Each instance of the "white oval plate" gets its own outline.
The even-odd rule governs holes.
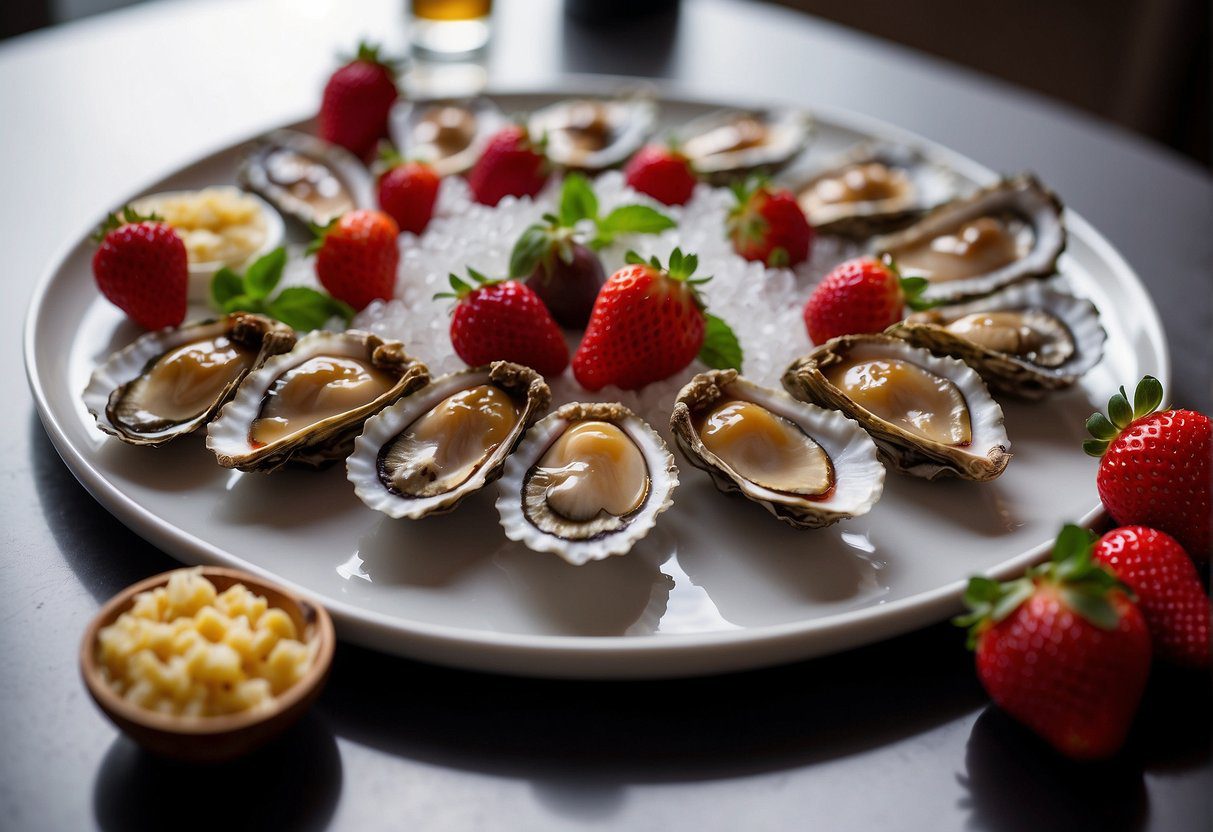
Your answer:
[[[674,507],[631,555],[578,567],[507,541],[498,526],[491,488],[450,514],[417,522],[389,520],[359,503],[338,465],[324,472],[286,471],[265,477],[220,469],[197,436],[157,450],[128,447],[98,431],[79,398],[94,365],[139,333],[95,291],[90,273],[91,244],[84,234],[44,278],[32,301],[25,332],[26,369],[43,423],[67,465],[97,500],[134,531],[186,563],[226,564],[277,579],[324,602],[347,640],[409,657],[475,669],[556,677],[664,677],[722,672],[800,659],[886,638],[939,620],[957,610],[965,578],[976,572],[1008,577],[1042,557],[1063,521],[1091,522],[1098,514],[1094,463],[1080,450],[1084,419],[1121,384],[1131,385],[1147,371],[1168,382],[1168,356],[1157,315],[1142,285],[1114,249],[1080,217],[1069,211],[1070,244],[1061,268],[1070,286],[1099,305],[1109,334],[1106,357],[1078,388],[1040,404],[1003,402],[1016,457],[1003,478],[982,486],[955,481],[933,483],[890,474],[883,498],[869,515],[819,531],[796,531],[772,519],[758,506],[720,496],[702,473],[686,465]],[[875,138],[913,142],[977,183],[994,179],[991,171],[915,136],[852,114],[817,112],[817,134],[805,161],[811,164],[857,141]],[[143,189],[140,193],[232,182],[241,147],[226,148]],[[668,94],[663,97],[663,127],[675,125],[719,105]],[[520,92],[497,95],[505,112],[527,111],[561,96]]]

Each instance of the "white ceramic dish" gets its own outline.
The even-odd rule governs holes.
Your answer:
[[[418,659],[484,670],[562,677],[660,677],[721,672],[799,659],[872,642],[939,620],[957,609],[964,579],[975,571],[1007,577],[1040,558],[1063,521],[1092,521],[1098,512],[1093,463],[1080,451],[1084,420],[1120,384],[1132,385],[1146,371],[1169,381],[1169,359],[1152,301],[1122,258],[1081,217],[1069,212],[1070,243],[1062,270],[1072,289],[1097,303],[1109,333],[1105,358],[1076,389],[1038,404],[1003,401],[1016,458],[1002,478],[984,486],[955,481],[931,483],[890,473],[882,500],[868,515],[819,531],[796,531],[773,519],[758,506],[720,496],[704,474],[685,464],[674,506],[630,555],[577,567],[506,541],[498,525],[492,489],[468,499],[456,512],[415,522],[387,518],[357,500],[340,465],[324,472],[286,471],[266,477],[221,470],[196,436],[155,451],[125,446],[98,431],[79,397],[95,364],[139,333],[93,289],[85,234],[46,275],[32,301],[24,336],[27,373],[45,427],[68,466],[98,501],[134,530],[184,562],[226,565],[270,576],[322,601],[334,616],[341,638]],[[990,181],[993,172],[923,140],[854,114],[817,112],[817,133],[806,164],[869,138],[912,142],[975,182]],[[232,182],[242,147],[224,149],[144,189],[141,193]],[[678,124],[715,106],[666,93],[662,107],[663,125]],[[541,92],[496,95],[507,113],[531,110],[559,97]]]

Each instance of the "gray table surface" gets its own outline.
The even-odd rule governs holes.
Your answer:
[[[7,829],[162,829],[201,794],[213,810],[189,813],[185,826],[226,816],[215,799],[249,805],[244,818],[265,828],[768,829],[1077,829],[1209,829],[1210,820],[1209,678],[1157,673],[1127,750],[1113,763],[1084,768],[1060,761],[986,703],[958,634],[944,625],[840,656],[762,672],[664,683],[561,683],[484,676],[419,665],[342,645],[330,683],[317,708],[281,742],[236,766],[196,772],[150,759],[118,735],[94,710],[76,676],[76,639],[99,603],[129,583],[174,564],[100,509],[63,466],[42,430],[23,378],[19,332],[32,287],[62,249],[132,187],[225,143],[311,111],[334,52],[366,33],[397,47],[404,42],[403,0],[186,0],[142,6],[0,44],[0,149],[5,197],[0,203],[4,290],[0,374],[9,404],[0,411],[0,521],[4,542],[0,581],[0,825]],[[592,33],[563,17],[558,0],[499,2],[488,68],[495,84],[550,84],[566,73],[607,73],[669,78],[698,93],[779,98],[868,113],[926,135],[1000,170],[1034,169],[1111,240],[1143,277],[1160,309],[1176,360],[1173,400],[1208,410],[1213,189],[1208,174],[1161,148],[1045,100],[874,39],[777,8],[724,0],[688,0],[677,15]]]

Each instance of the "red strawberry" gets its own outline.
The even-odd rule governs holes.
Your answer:
[[[515,280],[491,281],[472,269],[467,269],[475,287],[452,274],[449,279],[454,293],[443,293],[435,297],[455,297],[458,301],[451,320],[450,333],[452,345],[461,359],[471,366],[479,366],[498,360],[506,360],[530,366],[542,375],[552,377],[560,375],[568,364],[568,348],[561,331],[540,299],[529,287]]]
[[[364,42],[359,44],[357,56],[334,72],[325,86],[318,118],[318,133],[324,139],[344,147],[364,159],[371,154],[379,140],[387,134],[389,112],[398,95],[396,80],[396,69],[392,62],[380,57],[378,47]]]
[[[1085,425],[1094,438],[1083,443],[1085,452],[1101,459],[1096,483],[1101,500],[1115,522],[1122,525],[1141,524],[1173,536],[1194,559],[1203,562],[1209,559],[1211,544],[1211,491],[1213,487],[1213,425],[1208,416],[1188,410],[1157,410],[1164,393],[1158,380],[1148,375],[1137,386],[1131,406],[1123,388],[1109,401],[1108,416],[1095,412]]]
[[[917,299],[928,283],[924,278],[901,278],[891,260],[883,262],[870,257],[861,257],[845,261],[834,268],[816,287],[806,303],[803,315],[810,339],[818,345],[840,335],[880,332],[902,319],[906,305],[916,309],[927,307]]]
[[[1204,668],[1210,665],[1210,605],[1194,565],[1174,538],[1156,530],[1138,525],[1117,528],[1102,536],[1094,546],[1093,559],[1111,569],[1135,594],[1152,636],[1156,654],[1172,663],[1195,668]]]
[[[542,189],[548,178],[550,166],[543,152],[542,143],[532,141],[525,127],[517,124],[511,124],[501,129],[490,138],[481,156],[468,174],[468,182],[474,198],[479,203],[495,207],[504,196],[534,196]]]
[[[425,230],[432,216],[440,184],[440,178],[428,164],[415,161],[404,161],[394,150],[383,154],[383,160],[387,167],[378,179],[378,205],[395,220],[400,230],[420,234]]]
[[[655,145],[649,145],[642,148],[633,156],[624,169],[626,183],[635,190],[650,196],[667,205],[684,205],[691,197],[698,180],[687,157],[672,148]]]
[[[734,250],[747,260],[762,262],[769,267],[791,267],[805,260],[809,254],[814,232],[790,190],[770,186],[760,179],[734,187],[737,203],[727,218],[727,232],[733,243]]]
[[[1151,654],[1150,636],[1142,615],[1110,571],[1091,561],[1091,534],[1078,526],[1065,526],[1057,540],[1051,562],[1034,568],[1025,577],[1002,585],[985,577],[973,577],[964,596],[971,613],[955,621],[970,628],[970,646],[976,648],[977,675],[992,699],[1003,709],[1067,756],[1082,759],[1108,757],[1121,748],[1148,677]]]
[[[318,231],[318,236],[308,250],[316,253],[315,268],[318,279],[330,295],[360,310],[376,299],[390,299],[394,292],[399,255],[397,240],[399,230],[395,221],[384,212],[362,209],[348,212]]]
[[[594,391],[610,384],[632,391],[681,371],[698,356],[713,367],[740,367],[741,353],[736,338],[721,319],[706,314],[697,287],[711,278],[691,278],[699,259],[693,254],[684,255],[676,248],[671,254],[667,270],[656,257],[647,262],[631,251],[627,256],[628,265],[611,275],[598,294],[587,328],[573,359],[574,376],[585,389]]]
[[[142,217],[127,205],[120,216],[111,213],[92,237],[100,244],[93,257],[92,264],[95,281],[103,296],[147,330],[179,325],[185,317],[189,276],[186,248],[177,232],[154,215]]]

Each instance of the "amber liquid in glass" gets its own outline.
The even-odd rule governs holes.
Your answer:
[[[487,44],[489,36],[489,16],[491,12],[491,0],[412,0],[411,40],[415,49],[421,53],[441,58],[464,55],[476,52]]]
[[[412,10],[414,17],[434,21],[462,21],[485,18],[491,13],[491,0],[412,0]]]

